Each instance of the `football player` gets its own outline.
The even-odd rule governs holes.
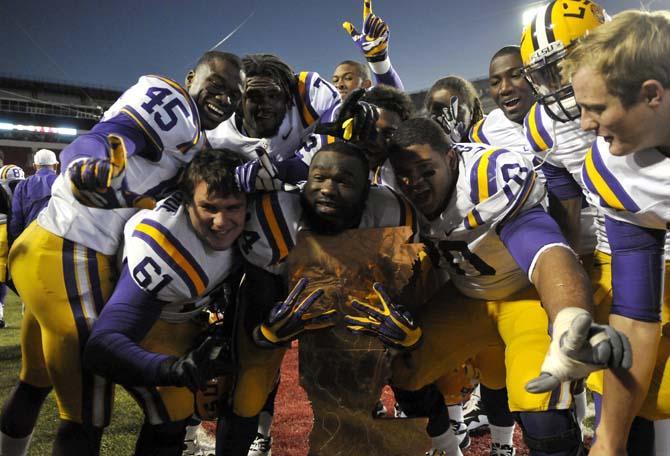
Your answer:
[[[87,342],[84,360],[85,366],[94,372],[128,388],[145,412],[145,420],[136,445],[135,454],[180,455],[187,421],[194,412],[193,392],[201,389],[207,380],[223,373],[228,366],[219,366],[224,343],[223,334],[215,333],[208,335],[206,306],[216,304],[232,317],[233,309],[225,309],[225,302],[211,303],[216,300],[226,300],[224,282],[228,282],[228,290],[236,290],[242,258],[234,247],[236,240],[243,230],[246,214],[246,195],[237,189],[234,169],[243,160],[232,151],[206,150],[197,154],[188,167],[180,184],[180,191],[161,201],[154,210],[141,210],[127,222],[124,231],[124,259],[120,277]]]
[[[327,234],[336,234],[347,229],[409,225],[417,230],[415,213],[410,204],[387,187],[369,187],[369,165],[363,151],[353,144],[339,141],[324,146],[312,159],[306,184],[301,193],[272,192],[253,195],[249,203],[250,217],[240,242],[242,252],[247,261],[258,268],[248,278],[247,289],[269,289],[273,283],[278,292],[264,300],[271,302],[283,299],[286,292],[286,257],[295,244],[298,230],[308,229]],[[252,417],[259,413],[275,384],[275,378],[285,351],[279,338],[276,350],[258,349],[249,336],[245,335],[240,345],[246,355],[240,357],[241,370],[256,371],[254,375],[240,376],[233,400],[233,412],[242,417]],[[256,341],[266,346],[271,346],[270,341],[263,341],[263,333],[255,331]],[[253,387],[243,385],[243,381],[256,383]],[[266,316],[262,314],[255,319],[261,320]],[[226,436],[218,435],[217,442]]]
[[[578,216],[583,203],[583,193],[588,193],[589,189],[582,178],[582,168],[595,135],[592,131],[584,131],[579,128],[579,108],[574,98],[573,87],[560,71],[561,64],[570,53],[579,38],[595,30],[608,20],[608,16],[600,6],[592,2],[567,1],[552,3],[544,7],[523,31],[521,47],[525,75],[533,87],[539,100],[530,110],[525,121],[525,130],[530,149],[542,163],[542,167],[550,194],[554,196],[550,210],[561,225],[571,243],[578,243],[584,240],[584,219]],[[603,215],[600,210],[595,220],[597,242],[591,272],[592,283],[596,305],[596,319],[603,323],[608,321],[612,304],[611,251]],[[652,451],[650,435],[656,425],[647,419],[640,417],[635,419],[629,443],[629,451],[633,453],[646,454]],[[589,377],[587,384],[596,394],[597,400],[602,390],[602,372]],[[589,249],[589,244],[579,246],[579,252],[584,255]],[[665,305],[670,305],[670,295],[666,289]],[[596,423],[600,416],[600,408],[596,406]],[[670,243],[666,241],[666,252],[670,252]]]
[[[506,149],[474,144],[452,145],[438,124],[428,119],[411,119],[401,125],[391,143],[390,159],[402,190],[425,218],[422,233],[424,240],[434,248],[435,263],[449,269],[454,286],[425,306],[427,312],[419,317],[424,334],[423,344],[403,358],[394,360],[393,382],[399,387],[416,389],[437,379],[450,368],[502,341],[505,345],[504,358],[505,372],[486,372],[486,363],[477,366],[482,370],[482,383],[500,389],[486,380],[506,378],[510,409],[515,413],[533,454],[579,455],[583,448],[579,430],[570,411],[569,381],[586,376],[589,372],[609,366],[630,366],[630,351],[626,349],[626,338],[607,327],[593,325],[590,314],[591,300],[588,278],[558,227],[541,205],[545,196],[544,186],[538,184],[530,161],[520,154]],[[551,387],[542,395],[529,394],[524,387],[526,383]],[[602,345],[587,339],[589,327],[603,335]],[[553,325],[551,341],[546,331],[550,320]],[[568,339],[572,348],[564,346]],[[460,347],[457,351],[444,347]]]
[[[407,94],[393,87],[385,85],[378,85],[367,91],[362,99],[376,107],[380,116],[375,124],[376,130],[375,138],[366,138],[359,142],[365,152],[370,166],[370,179],[373,185],[385,185],[396,188],[395,179],[390,165],[387,160],[388,156],[388,144],[393,134],[401,123],[412,116],[414,109],[413,103]]]
[[[102,428],[108,424],[112,386],[102,378],[82,369],[82,351],[92,326],[113,288],[117,276],[115,256],[125,223],[137,210],[135,206],[148,206],[173,189],[184,168],[205,145],[203,128],[212,128],[232,114],[238,103],[243,76],[239,59],[231,54],[211,51],[204,54],[186,78],[185,88],[172,80],[158,76],[143,76],[114,103],[91,131],[77,138],[60,153],[62,173],[54,182],[48,206],[14,243],[9,262],[13,280],[25,307],[21,338],[22,364],[18,386],[5,403],[0,424],[0,447],[6,455],[24,455],[41,405],[53,385],[59,406],[60,422],[54,443],[53,455],[97,455],[99,451]]]
[[[534,101],[532,89],[523,76],[520,50],[518,46],[505,46],[496,52],[490,60],[489,71],[489,92],[497,107],[474,125],[469,134],[471,142],[490,144],[523,152],[526,141],[523,132],[523,120]],[[469,429],[474,429],[486,423],[490,425],[493,446],[500,448],[500,452],[510,452],[513,445],[512,439],[514,426],[514,419],[507,406],[507,395],[505,390],[495,391],[481,385],[476,393],[465,407],[465,421]]]
[[[451,142],[459,142],[467,138],[471,128],[483,118],[483,110],[476,89],[469,81],[457,76],[447,76],[436,81],[427,92],[424,102],[424,106],[429,116],[439,124],[450,138]]]
[[[670,15],[666,12],[625,11],[587,35],[566,58],[565,70],[573,85],[575,99],[581,110],[581,127],[599,135],[583,162],[582,176],[592,202],[605,211],[605,226],[611,252],[611,282],[614,294],[609,317],[610,324],[629,335],[633,349],[634,363],[630,373],[615,371],[605,373],[601,420],[592,454],[626,454],[626,439],[635,413],[648,418],[669,418],[670,406],[665,368],[670,344],[666,335],[668,298],[663,296],[665,272],[665,292],[667,296],[667,262],[664,268],[664,243],[667,251],[667,231],[670,219],[668,176],[670,169],[670,138],[666,126],[670,117],[669,72],[666,54],[670,49]],[[656,448],[656,454],[668,454],[665,437]]]
[[[34,161],[33,166],[35,170],[35,174],[16,186],[12,199],[12,214],[11,221],[9,225],[9,237],[11,242],[34,220],[42,209],[46,206],[51,195],[51,187],[57,176],[58,161],[54,152],[47,149],[41,149],[34,154]]]
[[[4,303],[7,293],[7,287],[6,283],[8,279],[7,269],[7,265],[9,249],[12,239],[10,235],[9,229],[13,219],[12,214],[12,201],[14,191],[21,182],[25,180],[25,174],[22,168],[16,165],[9,164],[0,167],[0,270],[0,328],[5,328],[4,313]]]
[[[349,140],[368,136],[376,120],[376,112],[366,103],[360,101],[363,91],[353,94],[342,103],[339,95],[332,85],[313,72],[302,72],[296,75],[290,67],[276,56],[265,54],[255,54],[244,57],[243,61],[246,78],[242,96],[241,109],[228,120],[215,129],[207,132],[209,143],[214,147],[240,151],[251,161],[238,169],[238,182],[246,192],[282,189],[284,182],[294,184],[305,180],[312,155],[324,144],[339,136]],[[260,157],[258,151],[264,151]]]
[[[335,69],[331,78],[331,82],[336,88],[343,100],[356,88],[369,89],[373,84],[370,73],[371,68],[377,85],[383,84],[394,87],[402,91],[404,90],[403,84],[391,63],[388,52],[390,30],[387,24],[378,16],[372,13],[372,0],[363,0],[363,23],[361,32],[357,31],[351,22],[344,22],[342,26],[362,53],[368,63],[369,68],[359,62],[348,60],[339,63]]]

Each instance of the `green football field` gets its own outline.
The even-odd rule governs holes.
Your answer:
[[[132,455],[136,438],[142,421],[140,409],[131,397],[121,388],[117,386],[116,391],[112,422],[103,437],[101,455],[106,456],[127,456]],[[20,365],[19,331],[21,315],[21,306],[17,297],[10,290],[5,301],[5,319],[7,326],[0,330],[0,400],[2,404],[17,382]],[[31,456],[46,456],[51,454],[51,444],[55,435],[58,422],[58,414],[55,397],[52,393],[46,401],[43,408],[35,430],[29,454]]]

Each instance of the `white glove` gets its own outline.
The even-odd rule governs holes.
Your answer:
[[[592,372],[608,368],[620,368],[629,369],[632,364],[632,350],[627,336],[608,325],[595,324],[589,312],[581,308],[569,307],[561,310],[557,315],[554,322],[552,334],[552,341],[541,368],[541,374],[527,383],[525,387],[528,392],[535,393],[542,393],[554,390],[563,382],[585,378]]]

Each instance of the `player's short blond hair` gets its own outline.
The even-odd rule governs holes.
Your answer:
[[[583,65],[592,68],[604,78],[609,92],[619,98],[626,108],[637,102],[641,84],[647,80],[657,80],[666,88],[670,87],[670,11],[660,11],[652,12],[629,10],[616,15],[612,20],[596,28],[579,41],[564,60],[562,70],[570,79]]]

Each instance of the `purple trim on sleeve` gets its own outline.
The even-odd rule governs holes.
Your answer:
[[[503,243],[522,270],[527,274],[537,253],[546,245],[560,243],[568,245],[557,224],[543,209],[539,204],[532,208],[521,213],[505,224],[500,231],[499,235]]]
[[[374,78],[377,85],[382,84],[394,87],[404,92],[404,86],[398,74],[391,63],[389,70],[382,74],[378,74],[373,71]]]
[[[112,133],[121,136],[124,140],[128,157],[137,153],[151,160],[160,157],[160,152],[148,144],[143,133],[132,119],[124,114],[119,114],[113,118],[96,124],[89,132],[78,137],[60,153],[61,174],[65,172],[72,161],[81,158],[108,158],[108,147],[107,136]]]
[[[665,231],[646,228],[619,221],[606,217],[605,224],[607,235],[612,252],[612,273],[613,301],[611,313],[637,320],[651,322],[660,322],[664,272],[664,253]]]
[[[554,166],[546,162],[541,165],[541,169],[546,178],[548,192],[561,201],[577,198],[581,198],[583,194],[580,186],[574,179],[567,169]]]
[[[86,367],[120,384],[131,386],[154,386],[160,384],[159,373],[160,364],[171,357],[166,355],[145,350],[139,344],[160,316],[163,303],[151,297],[138,287],[130,275],[126,263],[114,291],[95,324],[85,349],[84,362]]]

